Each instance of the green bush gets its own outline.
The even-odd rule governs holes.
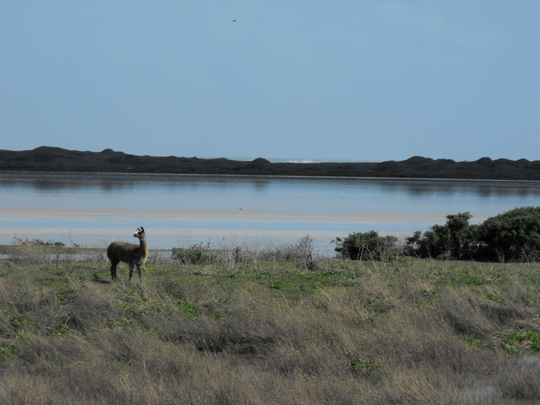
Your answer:
[[[407,254],[422,257],[447,258],[450,259],[470,259],[475,257],[480,244],[476,236],[478,225],[469,225],[469,220],[473,216],[468,212],[447,216],[446,224],[442,225],[434,225],[427,230],[423,235],[420,231],[415,232],[413,236],[406,239],[406,243],[405,250]]]
[[[469,225],[469,220],[472,216],[467,212],[447,216],[447,221],[445,225],[434,225],[422,234],[419,230],[413,236],[406,239],[405,254],[421,257],[446,258],[450,259],[465,260],[533,261],[540,259],[540,207],[524,207],[514,209],[490,218],[478,225]]]
[[[396,246],[397,238],[393,236],[388,236],[382,237],[375,231],[360,233],[351,233],[344,239],[338,237],[335,240],[336,246],[335,250],[339,257],[355,260],[378,260],[387,261],[399,254],[400,250]]]
[[[492,260],[538,260],[540,257],[540,207],[523,207],[511,210],[486,220],[478,228],[478,237],[484,244],[481,254],[485,259]]]

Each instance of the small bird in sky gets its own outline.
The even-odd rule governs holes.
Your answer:
[[[235,18],[234,20],[233,18],[232,22],[236,22]]]

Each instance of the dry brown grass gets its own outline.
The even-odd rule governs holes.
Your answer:
[[[443,404],[486,403],[490,404],[539,403],[540,359],[531,337],[539,331],[540,265],[500,265],[406,259],[395,263],[365,263],[335,260],[319,261],[314,272],[296,264],[257,261],[256,266],[232,271],[223,265],[187,266],[160,264],[148,267],[142,282],[102,284],[108,273],[107,265],[98,263],[76,264],[0,265],[0,403],[18,404]],[[508,340],[515,331],[530,331],[527,339]]]

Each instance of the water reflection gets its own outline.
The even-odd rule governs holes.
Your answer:
[[[298,189],[337,192],[347,194],[346,189],[377,190],[386,195],[404,194],[420,197],[434,194],[447,195],[459,193],[464,194],[473,194],[483,198],[489,198],[493,196],[509,196],[513,195],[522,197],[533,196],[540,197],[540,182],[516,181],[441,180],[393,179],[372,179],[314,178],[222,176],[157,174],[107,173],[1,173],[0,178],[0,189],[7,190],[30,188],[36,191],[87,190],[99,190],[105,194],[117,191],[174,189],[180,191],[198,192],[209,188],[221,192],[233,189],[240,193],[265,193],[271,189],[285,191]]]
[[[443,195],[447,195],[459,193],[464,194],[474,194],[483,198],[489,198],[493,196],[508,196],[515,195],[523,197],[528,196],[540,196],[540,184],[536,182],[484,181],[480,181],[434,180],[430,181],[424,180],[405,180],[403,184],[394,184],[389,187],[403,188],[408,194],[420,196],[427,195],[435,193]]]

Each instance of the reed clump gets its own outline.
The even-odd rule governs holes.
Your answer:
[[[106,260],[30,264],[0,263],[0,403],[19,404],[277,404],[477,404],[531,404],[540,402],[540,263],[482,263],[397,257],[394,261],[358,261],[310,258],[315,264],[308,267],[303,259],[275,260],[241,251],[233,267],[227,259],[236,252],[211,252],[221,258],[194,264],[176,260],[148,261],[142,282],[109,282]]]

